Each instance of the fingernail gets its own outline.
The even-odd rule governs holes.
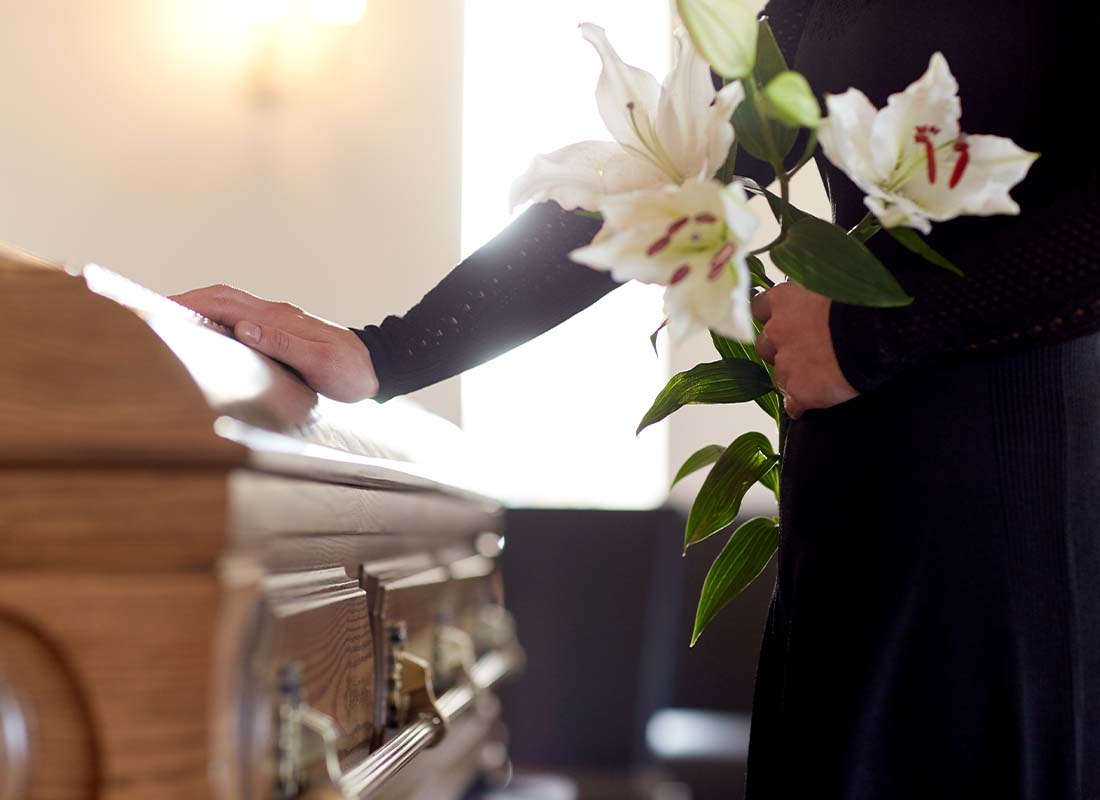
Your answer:
[[[238,324],[236,331],[237,338],[251,344],[255,344],[260,341],[261,331],[259,326],[250,322],[242,322]]]

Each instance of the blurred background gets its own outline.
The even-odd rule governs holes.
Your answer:
[[[100,263],[165,294],[222,281],[354,327],[405,312],[451,267],[509,223],[508,186],[534,155],[586,138],[607,139],[593,97],[600,61],[576,29],[585,20],[602,25],[625,60],[662,76],[669,67],[674,16],[666,0],[0,0],[0,240],[66,264]],[[518,766],[582,776],[601,787],[585,796],[614,796],[600,776],[652,776],[675,797],[736,797],[756,651],[772,581],[763,578],[690,652],[687,645],[697,592],[718,540],[678,558],[683,515],[702,480],[702,473],[667,492],[670,477],[689,454],[707,443],[726,444],[745,429],[771,427],[756,405],[687,408],[636,438],[635,425],[669,374],[715,358],[706,336],[656,358],[647,338],[661,321],[659,288],[628,285],[540,339],[463,376],[417,393],[413,399],[463,427],[490,467],[485,483],[516,508],[509,543],[510,598],[533,666],[511,693],[513,753]],[[823,215],[823,191],[808,169],[794,201]],[[746,515],[775,510],[763,490],[746,499]],[[660,715],[661,709],[695,709],[696,715]]]

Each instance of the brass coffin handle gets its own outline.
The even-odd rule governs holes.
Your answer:
[[[479,693],[492,687],[502,679],[521,667],[523,656],[518,646],[486,654],[469,668],[469,680],[463,685],[450,689],[438,698],[435,705],[440,713],[439,717],[422,716],[418,721],[411,723],[358,764],[345,772],[339,782],[339,786],[348,800],[367,800],[375,795],[389,779],[409,763],[421,752],[436,743],[442,735],[448,720],[454,719],[472,707]]]
[[[473,707],[478,695],[523,666],[523,654],[517,645],[488,653],[466,669],[466,681],[435,698],[431,681],[431,669],[426,662],[406,653],[399,654],[403,689],[410,701],[404,715],[408,723],[390,739],[350,768],[342,769],[337,756],[339,733],[331,719],[305,705],[292,712],[299,741],[295,748],[302,762],[315,765],[303,783],[309,788],[302,797],[312,800],[366,800],[376,795],[391,778],[423,751],[437,744],[445,735],[448,723]]]

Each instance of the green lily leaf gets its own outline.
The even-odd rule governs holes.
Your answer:
[[[758,364],[739,359],[724,359],[720,361],[701,364],[687,371],[674,375],[658,396],[639,424],[637,432],[663,419],[686,404],[714,404],[747,402],[772,390],[772,381],[766,370]]]
[[[729,446],[711,469],[698,493],[690,511],[685,532],[684,550],[724,528],[734,521],[740,509],[741,502],[747,490],[767,474],[774,466],[778,459],[768,439],[760,432],[749,432],[739,437]]]
[[[718,353],[724,358],[736,358],[751,361],[763,367],[768,373],[769,377],[773,375],[773,368],[759,357],[753,344],[733,341],[711,332],[712,340]],[[779,399],[776,391],[771,391],[758,397],[754,400],[764,411],[778,421],[779,415]],[[755,325],[759,333],[760,325]]]
[[[761,286],[766,288],[772,285],[771,281],[767,278],[766,269],[762,261],[755,255],[750,254],[746,256],[746,262],[748,266],[753,280],[753,284],[757,286]]]
[[[677,10],[694,43],[696,49],[718,74],[728,79],[739,79],[748,75],[752,69],[757,56],[757,22],[755,12],[742,0],[677,0]]]
[[[757,45],[757,56],[754,68],[754,74],[760,86],[765,85],[774,77],[787,70],[788,66],[767,19],[763,18],[758,22]]]
[[[746,98],[735,109],[732,119],[738,144],[757,159],[770,163],[781,162],[790,151],[797,137],[798,130],[761,114],[752,86],[745,82]],[[775,77],[787,70],[787,66],[770,27],[766,21],[761,21],[758,28],[757,57],[754,75],[758,85],[765,86]],[[763,128],[767,125],[777,152],[773,152]]]
[[[681,467],[670,485],[670,489],[685,477],[702,468],[716,462],[726,448],[720,445],[708,445],[698,450],[690,456]]]
[[[780,73],[770,80],[763,90],[762,95],[766,112],[775,119],[789,126],[816,129],[821,119],[820,107],[806,78],[798,72],[788,70]]]
[[[777,464],[760,479],[760,483],[772,491],[778,502],[780,489],[780,474],[779,465]]]
[[[892,307],[908,305],[912,301],[885,266],[861,243],[849,236],[839,227],[813,217],[805,216],[794,221],[781,242],[771,249],[770,254],[774,264],[792,279],[810,290],[847,304],[877,307]]]
[[[711,566],[705,579],[697,609],[691,645],[695,645],[703,631],[723,607],[748,586],[764,569],[778,548],[778,521],[768,517],[757,517],[747,521],[734,532]]]
[[[767,200],[774,216],[778,222],[786,217],[790,223],[805,217],[811,217],[812,215],[783,200],[781,197],[766,189],[762,189],[761,192]]]
[[[929,245],[920,235],[917,231],[907,227],[886,228],[886,230],[893,238],[909,250],[923,258],[927,261],[948,271],[960,277],[964,277],[964,273],[949,260]]]
[[[662,329],[666,327],[668,323],[667,318],[649,337],[651,345],[654,351],[655,355],[659,355],[657,344],[658,336]]]

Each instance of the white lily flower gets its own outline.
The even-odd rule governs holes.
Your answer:
[[[571,252],[572,260],[609,273],[620,283],[630,279],[666,286],[664,309],[672,339],[677,342],[696,331],[709,329],[738,341],[752,341],[755,335],[749,304],[750,274],[747,266],[748,244],[759,222],[747,205],[746,195],[739,184],[724,185],[718,181],[694,178],[679,186],[672,185],[604,198],[601,207],[605,223],[594,243]]]
[[[527,201],[555,200],[566,210],[579,208],[597,211],[602,197],[681,182],[689,178],[713,176],[725,161],[735,136],[729,119],[744,93],[739,83],[729,84],[716,94],[711,81],[709,68],[682,31],[677,34],[675,64],[661,86],[652,74],[622,62],[600,27],[587,23],[580,25],[583,37],[595,46],[603,65],[595,93],[600,114],[615,141],[584,141],[535,158],[528,171],[512,184],[511,207]]]
[[[887,107],[877,111],[867,97],[857,89],[825,97],[828,116],[820,125],[818,136],[825,155],[866,193],[865,204],[885,227],[908,226],[929,234],[932,224],[963,215],[1019,214],[1019,207],[1008,192],[1025,177],[1037,154],[1026,151],[1005,137],[963,134],[960,128],[961,107],[957,83],[942,53],[935,53],[925,74],[903,92],[889,96]]]

